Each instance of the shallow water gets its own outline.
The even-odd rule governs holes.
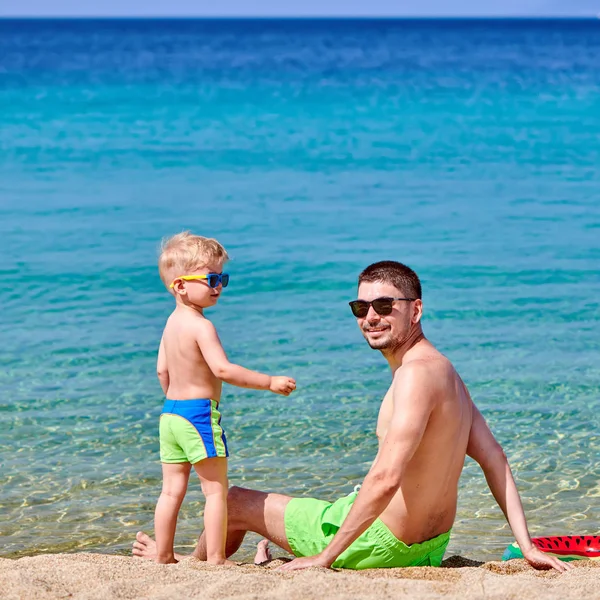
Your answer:
[[[186,228],[219,238],[230,251],[232,283],[212,315],[231,359],[254,369],[294,375],[299,390],[289,399],[227,386],[222,404],[231,453],[231,483],[333,500],[362,480],[377,450],[374,430],[378,404],[391,379],[384,360],[365,345],[345,303],[355,295],[356,275],[372,261],[391,258],[410,264],[424,280],[425,333],[454,362],[509,457],[522,494],[533,535],[594,534],[600,530],[599,305],[599,243],[600,73],[596,68],[600,39],[599,22],[213,22],[192,21],[0,22],[0,302],[0,387],[0,545],[3,557],[78,550],[126,552],[137,529],[151,530],[159,482],[157,423],[162,401],[154,370],[159,333],[172,305],[155,272],[159,238]],[[461,482],[459,509],[449,553],[496,560],[512,538],[477,466],[468,460]],[[185,550],[200,530],[203,501],[198,485],[192,485],[180,519],[177,542]],[[250,540],[240,556],[250,556]]]

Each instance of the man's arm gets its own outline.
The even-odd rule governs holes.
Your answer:
[[[572,567],[565,563],[538,550],[533,544],[530,537],[522,504],[513,476],[504,451],[494,437],[485,420],[477,408],[473,404],[473,420],[467,450],[467,454],[480,464],[490,489],[507,520],[525,558],[534,568],[555,568],[560,571],[564,571]]]
[[[157,363],[157,374],[162,390],[166,396],[169,385],[169,375],[166,354],[164,343],[164,339],[161,338],[158,354]]]
[[[367,530],[385,509],[399,488],[406,466],[413,456],[421,441],[434,406],[435,396],[429,382],[427,367],[418,363],[414,363],[398,371],[392,386],[393,406],[392,419],[376,460],[365,478],[357,497],[349,513],[336,535],[325,550],[315,557],[298,558],[283,566],[281,570],[292,570],[318,566],[330,567],[341,553],[345,551],[363,532]]]

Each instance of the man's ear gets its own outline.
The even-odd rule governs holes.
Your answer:
[[[415,324],[419,323],[421,319],[423,311],[423,304],[421,299],[414,300],[413,311],[411,316],[412,322]]]

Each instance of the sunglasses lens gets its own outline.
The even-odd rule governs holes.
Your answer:
[[[217,287],[219,283],[219,279],[220,279],[218,274],[212,274],[212,273],[207,275],[207,282],[210,288],[215,288]]]
[[[365,301],[356,300],[349,303],[352,311],[355,317],[359,318],[363,318],[367,315],[369,308],[369,304]]]
[[[393,300],[388,298],[378,298],[371,303],[374,309],[379,315],[384,316],[391,314],[393,306]]]
[[[224,288],[228,286],[229,280],[229,274],[227,274],[225,273],[221,275],[221,279],[222,287]]]

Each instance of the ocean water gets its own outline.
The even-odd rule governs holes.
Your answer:
[[[230,483],[291,494],[336,499],[362,480],[376,454],[375,424],[379,403],[391,379],[385,361],[365,344],[348,309],[359,271],[372,261],[395,258],[412,266],[424,281],[425,333],[453,361],[511,461],[533,535],[597,534],[600,529],[600,271],[600,69],[600,21],[99,21],[0,21],[0,544],[2,557],[69,551],[127,552],[138,528],[152,532],[153,508],[160,489],[157,425],[163,397],[154,372],[158,341],[172,302],[156,275],[159,239],[184,229],[219,238],[231,253],[231,285],[211,314],[231,359],[253,369],[296,377],[299,390],[289,398],[225,386],[222,408],[231,452]],[[477,465],[468,459],[461,479],[458,515],[448,553],[497,560],[512,537]],[[201,529],[203,498],[193,481],[178,525],[177,546],[185,552]],[[256,537],[249,537],[238,557],[249,559]]]

